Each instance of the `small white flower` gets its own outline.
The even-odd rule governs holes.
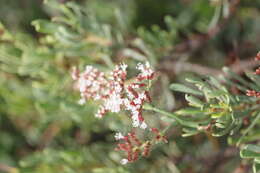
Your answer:
[[[79,76],[79,72],[77,68],[75,66],[74,68],[73,66],[71,75],[73,80],[77,80]]]
[[[150,68],[150,64],[147,60],[145,64],[146,66],[146,68]]]
[[[127,92],[127,96],[131,99],[135,98],[134,97],[134,96],[131,92]]]
[[[124,137],[121,132],[117,132],[119,133],[116,133],[114,137],[115,137],[116,140],[124,139]]]
[[[123,71],[126,71],[127,65],[124,63],[123,62],[120,66]]]
[[[101,117],[102,119],[102,115],[100,113],[96,113],[95,116],[95,117],[100,119]]]
[[[138,127],[140,124],[138,120],[133,120],[132,124],[134,128],[135,127]]]
[[[81,98],[78,102],[78,104],[82,105],[86,103],[86,100],[83,98]]]
[[[137,89],[141,87],[137,84],[133,84],[132,87],[133,89]]]
[[[140,105],[142,102],[143,101],[139,98],[135,99],[134,98],[134,103],[138,105]]]
[[[141,122],[143,123],[140,125],[140,128],[145,129],[147,128],[147,124],[145,122]]]
[[[101,106],[95,115],[96,118],[102,118],[104,114],[105,110],[106,109],[102,106]]]
[[[128,163],[128,159],[123,159],[119,162],[124,165]]]
[[[105,106],[106,109],[111,111],[112,112],[116,113],[120,111],[121,109],[121,107],[120,107],[123,101],[120,97],[120,95],[113,94],[110,98],[106,101]]]
[[[136,105],[135,108],[136,109],[140,109],[141,107],[141,103],[140,105]]]
[[[85,68],[85,72],[89,73],[90,72],[93,70],[93,67],[89,65],[88,64]]]
[[[95,97],[94,95],[94,100],[100,100],[101,98],[101,97],[98,93]]]
[[[141,100],[146,99],[146,95],[145,92],[143,92],[139,94],[139,99],[143,99]]]
[[[154,72],[151,68],[151,67],[148,61],[147,63],[146,61],[145,65],[140,63],[138,63],[136,68],[139,70],[140,70],[141,74],[140,72],[140,76],[146,78],[146,77],[150,77]]]
[[[126,98],[125,98],[121,101],[123,101],[123,103],[127,110],[130,110],[131,108],[130,101]]]
[[[136,69],[139,69],[137,70],[143,71],[144,69],[144,65],[142,63],[138,63],[136,67]]]
[[[115,89],[115,92],[120,93],[122,91],[122,87],[118,84],[119,85],[116,85],[114,89]]]
[[[131,111],[132,115],[132,119],[138,119],[139,114],[139,110],[138,112],[137,110],[133,108]]]

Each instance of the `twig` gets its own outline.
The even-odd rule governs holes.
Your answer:
[[[237,146],[239,146],[242,140],[246,135],[256,124],[257,123],[258,123],[259,118],[260,120],[260,113],[258,113],[258,114],[251,123],[249,127],[245,130],[237,143]]]
[[[186,40],[185,40],[179,44],[177,44],[171,52],[169,56],[164,57],[160,67],[158,68],[164,71],[168,71],[172,73],[177,74],[184,71],[191,71],[199,74],[208,75],[217,75],[222,73],[222,71],[220,70],[207,67],[196,64],[192,64],[187,62],[174,62],[174,64],[169,62],[169,60],[173,60],[175,56],[176,57],[184,56],[189,57],[192,53],[201,48],[211,39],[213,38],[225,28],[226,24],[228,24],[230,19],[234,16],[237,8],[240,2],[240,0],[232,0],[231,2],[230,0],[229,11],[230,11],[229,15],[221,20],[215,27],[210,29],[205,33],[195,34]],[[253,67],[256,63],[250,60],[251,61],[242,61],[238,64],[235,64],[231,66],[231,70],[237,73],[239,73],[245,69],[247,69]]]
[[[159,71],[165,71],[170,74],[178,74],[182,72],[192,72],[197,73],[203,75],[211,75],[216,76],[222,74],[224,74],[222,70],[204,66],[197,64],[193,64],[188,62],[176,61],[170,61],[170,60],[162,63],[159,67]],[[250,60],[241,60],[234,64],[229,67],[231,70],[232,71],[239,74],[243,73],[246,70],[251,69],[256,66],[260,64],[253,60],[253,58],[250,58]]]
[[[146,106],[145,104],[143,108],[146,110],[148,110],[156,112],[169,117],[173,119],[180,124],[187,127],[196,128],[198,127],[198,124],[194,122],[188,121],[183,120],[183,119],[174,113],[171,113],[160,109],[147,104]]]
[[[42,135],[40,139],[39,148],[40,150],[44,148],[49,144],[51,143],[51,142],[60,131],[60,128],[59,123],[55,122],[54,122],[50,124],[47,128]]]
[[[221,21],[213,28],[209,29],[207,33],[197,34],[192,35],[192,37],[175,46],[175,47],[171,56],[175,56],[173,55],[175,54],[186,52],[198,50],[199,48],[203,47],[203,45],[207,43],[207,41],[213,38],[224,28],[225,28],[226,24],[228,24],[230,19],[234,16],[237,8],[240,2],[240,0],[232,0],[230,3],[229,10],[230,12],[228,16],[226,17]]]

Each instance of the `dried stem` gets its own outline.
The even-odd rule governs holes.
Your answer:
[[[160,63],[159,70],[161,71],[165,71],[170,74],[179,74],[179,73],[187,71],[188,72],[192,72],[203,75],[211,75],[216,76],[224,73],[223,71],[219,69],[215,69],[211,67],[208,67],[197,64],[193,64],[188,62],[178,61],[166,61],[161,64]],[[234,64],[229,67],[231,70],[232,71],[238,74],[240,74],[244,72],[245,70],[254,68],[255,67],[260,63],[254,61],[253,58],[250,58],[250,60],[246,60],[240,61]]]

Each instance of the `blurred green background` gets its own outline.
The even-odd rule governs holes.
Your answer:
[[[72,80],[70,76],[71,67],[76,65],[82,69],[87,64],[93,65],[105,71],[111,69],[114,65],[124,60],[129,66],[129,75],[136,74],[134,67],[139,61],[149,60],[160,74],[153,87],[152,94],[154,103],[163,109],[171,111],[181,107],[186,104],[182,95],[176,94],[169,90],[169,84],[173,82],[183,82],[183,77],[195,72],[203,74],[213,74],[224,66],[231,66],[240,61],[246,61],[252,58],[260,48],[260,0],[254,0],[112,0],[58,0],[50,0],[45,4],[40,0],[0,0],[0,157],[0,172],[20,173],[55,173],[59,172],[70,173],[130,173],[135,172],[146,173],[215,173],[230,173],[249,172],[251,167],[247,165],[247,161],[241,161],[237,148],[227,145],[225,137],[216,139],[206,134],[202,134],[186,138],[180,136],[181,132],[179,127],[173,127],[168,131],[169,143],[157,146],[148,158],[141,159],[135,163],[123,166],[119,163],[122,153],[114,152],[115,142],[112,135],[119,130],[125,132],[131,130],[131,124],[127,116],[110,114],[100,121],[93,116],[97,108],[95,103],[90,101],[84,106],[78,105],[79,93],[73,90]],[[160,114],[152,114],[148,112],[144,115],[150,125],[161,128],[168,126],[172,122],[162,121]],[[190,64],[196,64],[203,67],[204,71],[184,68]],[[174,65],[182,62],[184,69]]]

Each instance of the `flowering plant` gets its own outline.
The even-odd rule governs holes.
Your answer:
[[[84,72],[80,73],[77,68],[73,68],[72,77],[76,82],[75,84],[75,88],[80,91],[81,97],[79,103],[84,104],[87,99],[93,99],[97,101],[103,101],[95,117],[102,118],[108,111],[116,113],[122,110],[129,111],[132,122],[134,128],[138,127],[145,129],[148,127],[142,115],[143,108],[145,102],[151,102],[151,98],[149,92],[150,85],[155,76],[155,72],[151,69],[150,65],[147,61],[145,64],[138,64],[136,68],[141,72],[135,77],[134,81],[126,85],[126,80],[127,74],[126,70],[127,66],[126,64],[117,65],[113,71],[108,75],[96,69],[91,66],[87,66]],[[186,136],[194,135],[202,131],[206,131],[211,133],[215,136],[222,136],[228,133],[234,133],[241,120],[246,118],[245,115],[241,117],[235,117],[235,111],[241,107],[248,107],[247,104],[236,103],[237,98],[233,97],[224,86],[223,88],[218,80],[212,77],[211,78],[208,84],[197,78],[187,79],[196,85],[200,91],[178,84],[172,84],[171,89],[195,95],[204,95],[208,104],[193,96],[187,94],[185,97],[189,104],[195,108],[184,109],[176,112],[176,114],[169,113],[151,106],[146,106],[146,110],[151,110],[168,116],[174,119],[180,124],[189,128],[184,131]],[[127,158],[122,159],[120,163],[124,164],[138,160],[140,154],[145,157],[149,154],[151,145],[159,141],[167,142],[166,137],[160,133],[158,129],[154,128],[148,128],[153,133],[157,136],[153,139],[142,142],[137,137],[134,131],[131,132],[124,136],[121,132],[116,133],[115,138],[124,142],[118,144],[117,150],[125,151],[127,154]],[[183,115],[195,113],[196,112],[205,114],[205,118],[196,120],[192,118],[188,120],[178,116],[177,114]],[[254,90],[247,90],[247,95],[258,97],[258,92]],[[259,61],[259,55],[258,53],[255,59]],[[259,68],[254,74],[258,75]],[[241,142],[242,138],[240,138],[238,144]]]
[[[233,172],[250,172],[252,162],[254,173],[258,173],[260,169],[260,148],[259,144],[260,110],[259,101],[260,97],[259,54],[254,62],[252,57],[259,48],[259,9],[260,5],[258,1],[216,0],[212,3],[201,0],[160,1],[148,0],[132,0],[128,1],[110,0],[91,1],[83,0],[44,0],[44,5],[34,0],[19,1],[15,0],[2,1],[0,3],[0,56],[0,172],[38,173],[107,173],[156,172],[165,173],[180,172],[184,173]],[[136,61],[140,62],[136,68],[132,68]],[[30,19],[36,19],[29,24]],[[218,68],[225,66],[222,71]]]
[[[122,110],[129,111],[132,121],[132,125],[134,128],[139,127],[142,129],[150,129],[150,131],[156,134],[156,141],[162,141],[167,142],[166,137],[160,134],[158,129],[154,128],[149,128],[144,119],[142,113],[144,103],[152,101],[149,92],[150,86],[151,88],[151,83],[155,76],[155,74],[150,65],[148,61],[144,64],[137,64],[136,69],[141,72],[135,77],[131,83],[126,83],[127,77],[126,64],[116,65],[114,70],[108,74],[106,74],[91,66],[86,66],[85,70],[81,74],[76,67],[73,68],[72,75],[73,80],[75,80],[75,88],[80,92],[81,98],[78,103],[83,105],[86,101],[86,99],[92,99],[96,101],[102,101],[101,105],[95,115],[98,118],[102,118],[108,112],[117,113]],[[155,143],[155,140],[149,140],[143,143],[136,137],[135,132],[128,133],[125,137],[120,132],[115,134],[116,140],[122,140],[126,143],[119,143],[117,149],[118,150],[126,151],[128,155],[126,159],[122,159],[121,163],[124,164],[138,160],[139,153],[143,148],[142,156],[148,156],[150,149],[151,144]]]
[[[151,100],[149,93],[149,86],[154,77],[154,72],[151,68],[148,62],[144,65],[139,63],[136,68],[142,72],[134,79],[135,81],[129,84],[126,84],[126,80],[127,74],[126,70],[127,66],[126,64],[117,65],[113,71],[107,76],[102,72],[91,66],[86,66],[85,71],[81,73],[75,68],[73,69],[72,76],[73,79],[76,80],[76,88],[80,91],[81,97],[79,101],[80,104],[84,104],[87,99],[92,99],[103,102],[95,116],[98,118],[102,118],[107,112],[117,113],[122,110],[126,110],[130,111],[130,115],[133,123],[133,127],[140,127],[146,130],[147,126],[142,115],[142,107],[145,102],[150,102]]]

